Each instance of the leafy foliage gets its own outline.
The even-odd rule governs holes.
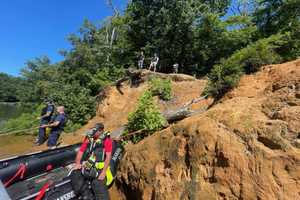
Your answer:
[[[226,58],[233,54],[233,52],[246,46],[252,41],[256,30],[256,28],[250,21],[249,17],[230,17],[225,21],[220,19],[219,15],[211,13],[207,13],[199,20],[196,28],[194,32],[195,37],[194,48],[195,61],[200,65],[197,70],[200,74],[204,75],[210,72],[210,71],[215,64],[219,63],[222,58]]]
[[[40,105],[18,105],[23,107],[25,106],[25,108],[23,108],[23,111],[19,116],[8,119],[0,128],[0,134],[3,133],[14,133],[14,132],[18,135],[31,133],[37,134],[38,132],[39,121],[38,117],[40,117],[40,113],[44,105],[40,104]],[[73,132],[80,128],[82,125],[78,123],[68,120],[68,122],[64,130],[66,132]],[[30,111],[34,110],[34,112]]]
[[[103,87],[109,84],[123,75],[124,71],[122,66],[115,66],[112,62],[112,49],[107,46],[105,28],[104,26],[99,28],[87,21],[80,30],[81,36],[71,35],[69,39],[73,47],[70,51],[62,51],[61,53],[65,56],[65,60],[59,63],[52,64],[47,57],[43,57],[27,62],[27,66],[22,71],[22,76],[25,82],[19,89],[23,92],[19,95],[22,102],[31,102],[40,103],[46,97],[50,97],[58,105],[64,105],[69,119],[69,124],[84,124],[95,114],[96,96]]]
[[[146,91],[139,99],[137,108],[134,112],[130,113],[128,117],[127,130],[129,132],[140,130],[142,130],[146,132],[153,132],[163,127],[166,122],[162,115],[161,114],[158,108],[155,104],[152,95],[150,91]]]
[[[173,70],[173,64],[178,62],[181,72],[202,76],[207,75],[210,79],[206,92],[216,97],[220,97],[237,85],[241,74],[255,72],[264,64],[274,63],[294,59],[300,56],[300,2],[296,0],[284,1],[280,0],[240,1],[233,3],[228,0],[218,0],[214,1],[202,0],[176,1],[172,0],[158,1],[131,0],[128,5],[123,15],[117,14],[104,20],[101,24],[94,24],[86,20],[80,29],[78,35],[72,34],[68,38],[72,46],[70,50],[59,52],[64,56],[64,60],[58,63],[51,63],[49,58],[45,57],[37,58],[28,62],[18,78],[0,74],[0,81],[7,84],[0,84],[0,101],[19,101],[39,105],[44,97],[52,97],[56,103],[65,106],[72,126],[77,127],[88,121],[95,113],[96,97],[101,89],[121,77],[124,73],[124,69],[136,65],[138,52],[143,50],[146,56],[145,65],[149,64],[150,60],[154,53],[158,53],[159,59],[159,72],[169,72]],[[153,80],[151,88],[152,94],[166,100],[171,99],[170,83]],[[153,129],[152,124],[141,128]],[[141,117],[150,117],[146,114],[140,112]],[[132,115],[131,119],[139,120]]]
[[[77,84],[71,85],[64,85],[60,86],[60,89],[58,90],[53,91],[49,96],[55,101],[57,105],[64,105],[66,109],[66,113],[70,122],[75,123],[83,124],[87,122],[95,113],[95,99],[89,95],[89,90],[85,88],[81,87],[77,82]]]
[[[240,50],[235,53],[229,58],[223,61],[219,64],[215,65],[213,69],[209,75],[209,82],[205,92],[218,98],[225,94],[226,92],[230,90],[238,84],[239,79],[243,72],[252,73],[257,71],[262,65],[280,62],[282,59],[276,50],[286,43],[286,35],[282,35],[278,34],[280,35],[275,35],[268,38],[259,40],[256,42]]]
[[[21,78],[15,77],[13,77],[9,75],[4,73],[0,73],[0,83],[1,81],[0,88],[0,102],[15,102],[19,101],[18,90],[19,92],[19,87],[22,86],[23,82]]]
[[[295,28],[299,27],[300,7],[300,2],[297,0],[271,0],[273,1],[265,0],[258,1],[259,5],[254,14],[254,20],[258,26],[261,33],[266,36],[269,36],[278,32],[278,30],[285,31],[291,31],[295,30]]]
[[[296,58],[300,56],[300,2],[297,0],[290,0],[286,1],[278,0],[271,1],[264,0],[258,1],[259,6],[258,6],[253,15],[253,21],[257,24],[259,31],[260,36],[264,37],[268,37],[272,35],[276,35],[278,33],[289,33],[290,37],[286,45],[281,48],[279,52],[281,56],[282,56],[284,60],[291,60]]]
[[[172,96],[172,88],[171,81],[168,79],[167,79],[154,78],[150,80],[150,87],[149,89],[153,96],[157,96],[156,95],[163,100],[167,100],[165,101],[171,100]]]
[[[239,80],[242,73],[241,68],[237,65],[226,65],[224,60],[224,64],[216,65],[214,67],[209,75],[209,81],[207,86],[205,89],[204,93],[214,96],[215,98],[219,98],[234,87],[236,86]]]
[[[6,123],[5,121],[4,126],[1,132],[8,132],[12,131],[12,132],[21,130],[25,130],[33,128],[34,129],[22,132],[18,132],[17,134],[21,134],[30,132],[37,133],[38,129],[39,121],[37,119],[40,115],[39,109],[40,110],[42,109],[42,105],[38,105],[40,106],[35,106],[31,109],[35,110],[35,112],[25,112],[23,113],[19,116],[15,118],[9,119]]]
[[[147,57],[152,57],[154,53],[158,53],[159,57],[161,58],[159,63],[161,71],[170,71],[172,64],[177,63],[181,65],[186,65],[189,61],[189,55],[191,55],[192,43],[190,42],[192,39],[192,27],[196,12],[189,1],[175,1],[171,0],[161,1],[154,1],[146,2],[142,0],[135,0],[130,3],[125,15],[127,24],[130,28],[126,32],[126,37],[129,48],[127,49],[134,59],[134,54],[142,49],[144,50]]]

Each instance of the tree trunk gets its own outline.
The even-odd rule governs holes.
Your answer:
[[[200,101],[206,99],[207,96],[202,96],[204,97],[197,98],[192,100],[188,102],[178,109],[174,110],[168,110],[163,113],[162,114],[168,123],[165,128],[169,126],[169,124],[171,124],[177,121],[179,121],[191,116],[205,112],[208,108],[208,106],[205,107],[197,110],[191,110],[190,107],[191,105]],[[111,133],[111,137],[114,138],[118,139],[131,137],[131,136],[142,133],[144,131],[140,130],[136,131],[123,136],[122,135],[124,131],[126,126],[124,125],[118,129],[114,131]]]

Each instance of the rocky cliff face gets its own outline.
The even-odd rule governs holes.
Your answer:
[[[168,128],[152,135],[135,145],[126,145],[126,154],[121,164],[114,191],[119,193],[117,198],[124,199],[143,199],[147,200],[162,199],[195,199],[199,200],[220,199],[232,199],[269,200],[273,199],[292,200],[300,199],[300,108],[300,59],[293,62],[271,66],[266,66],[259,72],[253,75],[247,75],[243,77],[238,88],[229,93],[218,103],[212,107],[207,112],[189,118],[172,125]]]

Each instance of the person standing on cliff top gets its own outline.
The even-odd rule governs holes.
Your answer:
[[[153,71],[156,72],[156,67],[158,63],[159,59],[158,55],[155,53],[153,58],[152,58],[149,68],[150,71],[153,67]]]
[[[143,65],[144,61],[145,58],[144,53],[145,52],[141,51],[139,56],[138,65],[139,69],[143,69]]]
[[[179,65],[180,64],[176,63],[174,64],[173,65],[173,73],[177,74],[178,73]]]

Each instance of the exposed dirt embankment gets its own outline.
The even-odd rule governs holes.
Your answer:
[[[93,127],[96,122],[104,122],[106,129],[112,131],[117,129],[127,122],[128,113],[135,110],[138,99],[147,88],[148,87],[147,80],[152,77],[168,78],[172,80],[173,94],[174,98],[170,101],[166,102],[156,99],[156,100],[162,111],[169,109],[175,109],[181,106],[189,100],[199,97],[206,84],[206,80],[198,80],[191,76],[180,74],[170,74],[154,73],[143,69],[142,74],[143,81],[140,85],[131,87],[127,81],[118,89],[114,86],[108,87],[103,91],[104,98],[97,107],[96,116],[92,119],[82,128],[73,134],[63,134],[61,138],[61,144],[64,145],[73,144],[82,141],[84,132]],[[9,136],[0,136],[0,158],[32,152],[47,149],[46,145],[44,145],[37,147],[33,145],[35,138],[32,136],[20,136],[16,137],[11,135]],[[192,106],[196,109],[209,103],[209,101],[202,101]]]
[[[135,145],[129,145],[125,148],[127,152],[121,164],[120,171],[116,184],[124,199],[214,199],[300,199],[300,152],[299,148],[300,128],[299,124],[300,114],[300,60],[279,65],[266,66],[259,72],[253,75],[247,75],[242,78],[238,88],[229,93],[220,102],[203,114],[191,117],[177,123],[162,131],[156,133]],[[190,90],[182,91],[188,94]]]
[[[123,125],[127,123],[128,114],[136,109],[138,99],[142,94],[148,87],[148,83],[144,82],[137,86],[130,86],[126,81],[122,86],[118,88],[114,87],[107,87],[103,92],[104,99],[100,102],[97,108],[97,112],[95,117],[88,122],[88,124],[78,131],[78,135],[80,135],[87,130],[92,127],[95,123],[100,122],[104,122],[107,130],[113,131],[119,128]],[[187,102],[193,99],[200,97],[201,93],[205,87],[207,80],[198,80],[193,77],[187,75],[179,74],[165,74],[155,73],[144,70],[142,77],[146,80],[150,77],[157,76],[155,77],[168,78],[172,80],[173,99],[169,101],[162,101],[157,98],[156,99],[161,111],[170,110],[178,108],[182,106]],[[82,139],[82,136],[75,137],[66,135],[63,139],[64,142],[74,142]],[[211,103],[211,100],[205,100],[200,102],[193,105],[192,108],[197,109],[202,107]]]
[[[286,64],[265,66],[261,71],[255,74],[243,76],[238,87],[229,93],[215,105],[205,112],[186,119],[171,125],[167,129],[157,132],[135,145],[131,144],[126,146],[126,153],[121,163],[119,173],[114,186],[110,191],[112,199],[143,199],[147,200],[162,199],[190,199],[205,200],[216,199],[259,200],[268,199],[293,200],[300,199],[300,65],[300,59]],[[108,130],[114,130],[126,123],[128,113],[134,111],[138,98],[147,89],[147,83],[144,82],[134,88],[125,83],[121,88],[122,93],[115,87],[109,87],[104,91],[105,97],[98,107],[96,116],[84,127],[75,134],[62,136],[63,143],[69,144],[81,141],[82,133],[99,121],[104,122]],[[178,108],[192,99],[199,97],[206,84],[206,80],[197,80],[190,76],[171,75],[174,98],[170,101],[166,102],[156,99],[162,111]],[[212,100],[206,100],[193,105],[193,110],[210,104]],[[150,75],[145,71],[144,76]]]

